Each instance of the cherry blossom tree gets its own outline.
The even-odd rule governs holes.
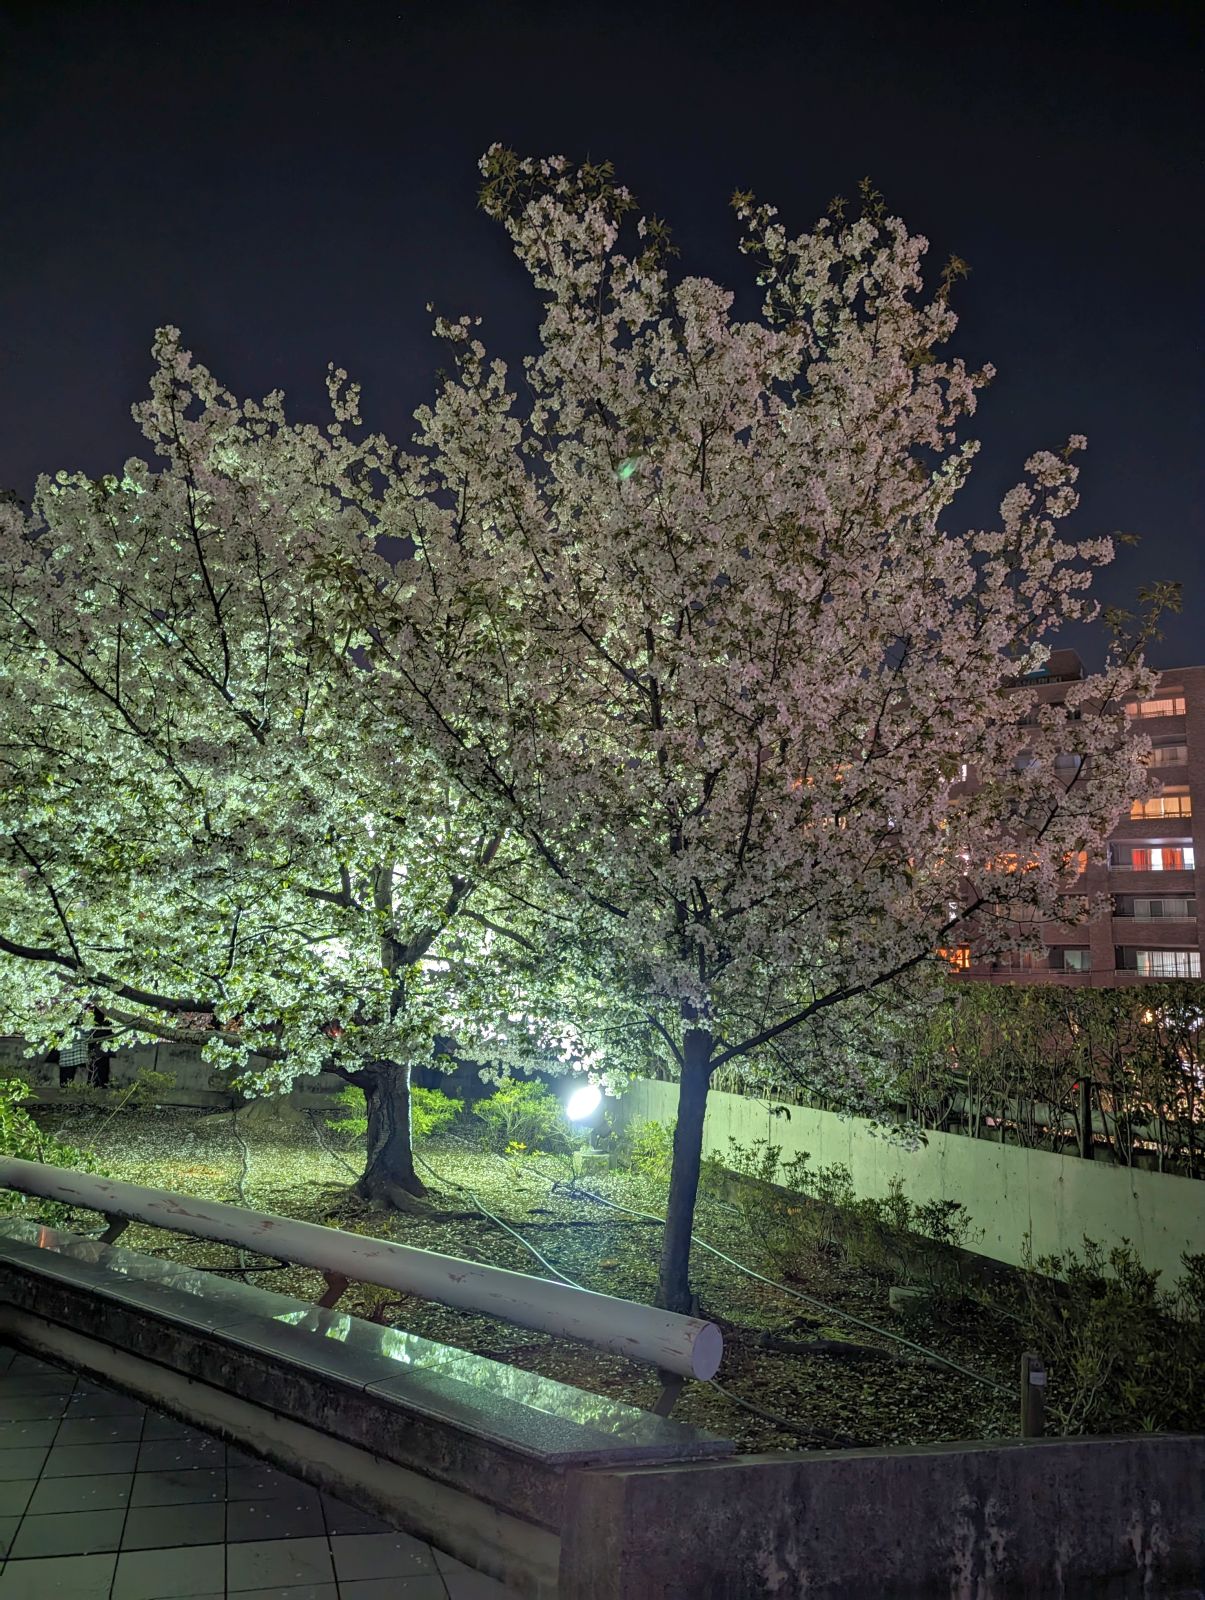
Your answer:
[[[410,1149],[409,1078],[411,1064],[430,1060],[437,1033],[471,1038],[474,1017],[492,1024],[517,1003],[499,973],[517,970],[491,952],[490,910],[502,887],[522,877],[521,851],[453,789],[379,695],[348,600],[359,584],[389,587],[392,562],[376,550],[371,474],[388,468],[381,439],[350,440],[357,396],[332,373],[333,423],[325,429],[288,423],[280,395],[241,405],[184,351],[172,329],[159,335],[150,399],[134,412],[163,466],[134,461],[100,482],[67,473],[41,482],[29,517],[11,499],[0,507],[0,1024],[42,1047],[63,1042],[97,1002],[126,1040],[200,1040],[211,1063],[240,1067],[256,1089],[286,1089],[299,1074],[331,1070],[365,1091],[368,1114],[367,1162],[358,1192],[387,1206],[423,1192]]]
[[[927,290],[921,271],[926,246],[869,191],[798,236],[748,194],[733,201],[762,295],[760,313],[739,318],[730,289],[675,271],[664,225],[639,218],[608,168],[525,160],[495,146],[484,159],[483,206],[503,223],[544,305],[539,347],[516,382],[486,350],[471,318],[436,323],[451,352],[449,374],[419,421],[415,455],[383,502],[383,517],[416,553],[391,592],[369,594],[373,660],[467,799],[521,837],[545,870],[582,971],[639,1010],[681,1078],[659,1296],[672,1309],[689,1309],[688,1255],[708,1086],[717,1070],[827,1072],[863,1099],[874,1099],[874,1062],[850,1051],[848,1034],[941,967],[935,951],[963,937],[984,948],[1005,938],[997,904],[1043,918],[1082,915],[1073,875],[1145,782],[1142,752],[1116,706],[1149,683],[1135,642],[1114,639],[1106,668],[1032,714],[1013,681],[1039,666],[1064,629],[1097,616],[1090,579],[1113,554],[1109,539],[1067,540],[1058,525],[1075,507],[1077,437],[1062,452],[1036,451],[991,529],[960,529],[950,515],[977,448],[960,434],[991,374],[938,355],[956,325],[950,301],[957,261]],[[1070,774],[1060,752],[1085,758]]]

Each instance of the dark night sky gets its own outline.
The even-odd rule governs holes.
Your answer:
[[[1205,662],[1205,553],[1201,522],[1202,48],[1191,8],[1159,4],[835,5],[465,5],[88,3],[0,4],[0,484],[28,495],[36,472],[64,467],[109,471],[143,446],[127,410],[145,389],[153,327],[169,320],[227,386],[255,396],[282,385],[297,412],[320,415],[328,359],[363,381],[366,420],[404,439],[438,360],[424,306],[486,315],[486,341],[511,357],[525,349],[537,306],[499,231],[475,208],[476,157],[495,138],[527,152],[610,157],[643,204],[671,221],[686,269],[734,281],[744,272],[726,200],[736,186],[752,188],[802,228],[868,173],[909,225],[932,239],[935,264],[956,250],[974,269],[958,293],[960,351],[1000,369],[977,419],[985,447],[961,520],[985,523],[1031,449],[1088,434],[1078,533],[1138,532],[1105,581],[1105,598],[1124,604],[1152,577],[1182,579],[1186,606],[1153,656],[1162,665]]]

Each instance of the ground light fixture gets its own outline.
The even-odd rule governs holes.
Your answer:
[[[585,1123],[595,1114],[603,1098],[600,1090],[595,1084],[586,1083],[575,1088],[568,1097],[565,1108],[566,1117],[572,1123]]]

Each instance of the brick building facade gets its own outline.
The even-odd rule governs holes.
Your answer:
[[[1078,926],[1046,924],[1043,951],[1013,953],[993,962],[968,966],[968,976],[999,982],[1037,982],[1110,987],[1157,979],[1205,975],[1205,949],[1199,892],[1205,872],[1205,665],[1162,672],[1158,689],[1148,699],[1127,708],[1152,743],[1152,774],[1158,784],[1149,798],[1135,805],[1110,838],[1107,863],[1090,863],[1082,877],[1083,890],[1093,900],[1107,895],[1113,913]],[[1055,651],[1041,679],[1027,680],[1039,701],[1059,701],[1083,674],[1083,665],[1074,651]]]

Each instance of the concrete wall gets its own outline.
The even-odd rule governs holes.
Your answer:
[[[233,1096],[229,1086],[230,1074],[216,1071],[202,1059],[200,1046],[166,1042],[156,1045],[139,1045],[113,1051],[110,1085],[118,1090],[134,1082],[140,1072],[147,1069],[169,1074],[173,1080],[173,1087],[163,1093],[164,1104],[208,1103],[218,1097],[227,1102]],[[0,1071],[21,1077],[37,1090],[58,1086],[58,1068],[39,1059],[23,1057],[24,1042],[11,1036],[0,1037]],[[309,1104],[316,1097],[338,1092],[346,1086],[331,1074],[302,1076],[288,1097],[295,1102]]]
[[[704,1151],[724,1159],[730,1135],[746,1146],[765,1138],[782,1148],[784,1160],[806,1150],[814,1167],[840,1162],[849,1167],[858,1197],[885,1198],[892,1178],[901,1178],[910,1201],[959,1200],[972,1218],[969,1249],[1014,1265],[1022,1263],[1026,1233],[1030,1234],[1035,1257],[1080,1247],[1085,1234],[1106,1247],[1130,1239],[1146,1267],[1160,1270],[1167,1285],[1182,1275],[1181,1253],[1205,1251],[1205,1181],[1126,1168],[945,1133],[929,1132],[926,1144],[913,1152],[885,1141],[863,1120],[796,1105],[781,1108],[790,1115],[774,1115],[766,1102],[715,1091],[709,1096]],[[677,1085],[647,1080],[633,1084],[621,1099],[620,1118],[670,1122],[676,1117]]]
[[[1205,1600],[1205,1525],[1199,1511],[1205,1437],[1152,1435],[1133,1438],[978,1442],[902,1449],[751,1456],[675,1467],[580,1472],[572,1479],[561,1540],[560,1600],[891,1600]]]

